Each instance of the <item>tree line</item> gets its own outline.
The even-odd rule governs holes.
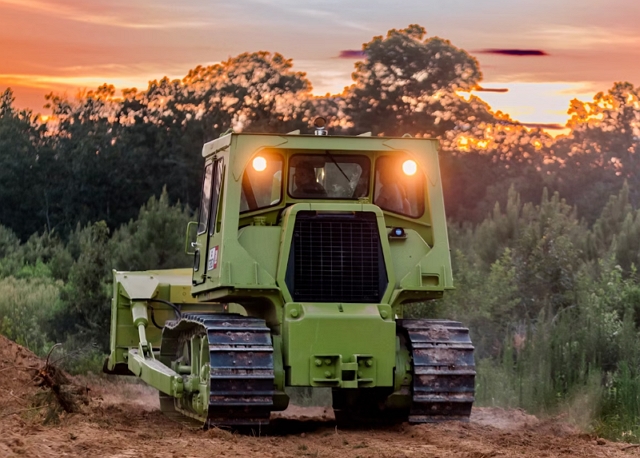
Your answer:
[[[51,116],[45,121],[30,110],[17,110],[9,88],[0,97],[0,223],[25,240],[34,232],[55,231],[65,238],[77,225],[102,220],[112,229],[130,220],[151,195],[159,196],[166,185],[171,201],[197,208],[202,162],[201,145],[232,129],[239,131],[286,132],[297,129],[311,131],[310,123],[317,115],[328,117],[332,134],[355,134],[369,131],[376,135],[414,135],[441,139],[441,159],[448,214],[457,221],[480,221],[498,200],[505,205],[507,190],[513,185],[525,201],[537,201],[545,188],[558,192],[592,223],[610,195],[617,193],[626,179],[630,185],[631,203],[638,203],[638,125],[640,113],[638,88],[629,83],[617,83],[606,93],[596,94],[592,102],[571,101],[569,134],[555,139],[539,129],[528,129],[504,113],[494,111],[478,97],[467,92],[478,87],[483,78],[477,61],[469,53],[438,37],[427,37],[424,28],[413,25],[372,39],[363,46],[366,59],[355,66],[352,83],[342,94],[314,97],[306,74],[294,70],[292,61],[277,53],[263,52],[245,53],[215,65],[195,67],[183,79],[150,81],[147,90],[125,89],[121,95],[109,84],[71,98],[49,93],[46,102]]]

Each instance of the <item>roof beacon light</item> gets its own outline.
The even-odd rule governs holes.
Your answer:
[[[252,163],[253,167],[256,171],[261,172],[265,170],[267,166],[267,162],[265,158],[261,156],[256,156],[258,157],[255,157]]]
[[[323,117],[318,117],[314,120],[313,124],[316,129],[315,131],[315,135],[322,136],[328,135],[326,128],[327,120]]]
[[[408,176],[411,176],[415,174],[417,170],[417,165],[415,161],[411,160],[406,160],[402,165],[403,172]]]

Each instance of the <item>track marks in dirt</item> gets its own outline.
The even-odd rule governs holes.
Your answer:
[[[219,456],[228,457],[269,457],[278,458],[295,457],[362,458],[465,457],[470,458],[493,457],[622,457],[637,456],[638,449],[622,450],[628,444],[617,444],[595,439],[587,435],[568,431],[562,426],[540,422],[535,425],[506,430],[474,423],[455,423],[432,425],[401,425],[388,429],[341,430],[331,426],[320,427],[302,434],[260,437],[241,435],[218,429],[207,431],[191,430],[167,420],[160,412],[124,403],[120,405],[94,405],[85,412],[65,418],[59,426],[43,427],[17,417],[0,422],[3,430],[10,433],[0,438],[0,457],[27,456],[47,457],[62,456],[82,457],[86,456],[123,457],[168,457],[175,458]]]
[[[90,403],[78,413],[62,416],[58,425],[42,426],[42,417],[28,409],[37,390],[28,369],[42,363],[33,354],[0,336],[0,457],[104,457],[119,458],[138,457],[201,458],[214,456],[247,458],[252,457],[399,458],[438,457],[486,458],[491,457],[590,457],[615,458],[640,456],[640,448],[618,443],[613,443],[581,433],[559,421],[541,421],[521,411],[496,409],[475,409],[470,423],[452,423],[411,426],[407,424],[375,429],[339,429],[332,424],[330,410],[293,408],[289,412],[292,418],[282,420],[272,436],[241,435],[218,429],[206,431],[188,429],[165,418],[158,409],[156,392],[140,384],[106,381],[102,378],[79,378],[76,383],[90,388]]]

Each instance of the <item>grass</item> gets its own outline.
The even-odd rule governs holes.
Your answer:
[[[640,443],[640,386],[639,343],[637,330],[627,318],[616,323],[612,321],[610,315],[603,316],[596,310],[587,311],[582,315],[576,315],[539,325],[527,334],[526,344],[517,352],[506,344],[500,360],[488,358],[477,360],[476,394],[477,405],[510,408],[520,408],[539,416],[563,415],[568,421],[586,432],[592,432],[608,439]]]

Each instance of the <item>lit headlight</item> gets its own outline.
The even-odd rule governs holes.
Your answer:
[[[415,161],[409,159],[405,161],[402,165],[402,169],[403,171],[406,175],[411,176],[415,174],[417,170],[417,165]]]
[[[252,164],[255,171],[261,172],[265,170],[267,166],[267,162],[265,158],[260,156],[256,156],[258,157],[255,157]]]

